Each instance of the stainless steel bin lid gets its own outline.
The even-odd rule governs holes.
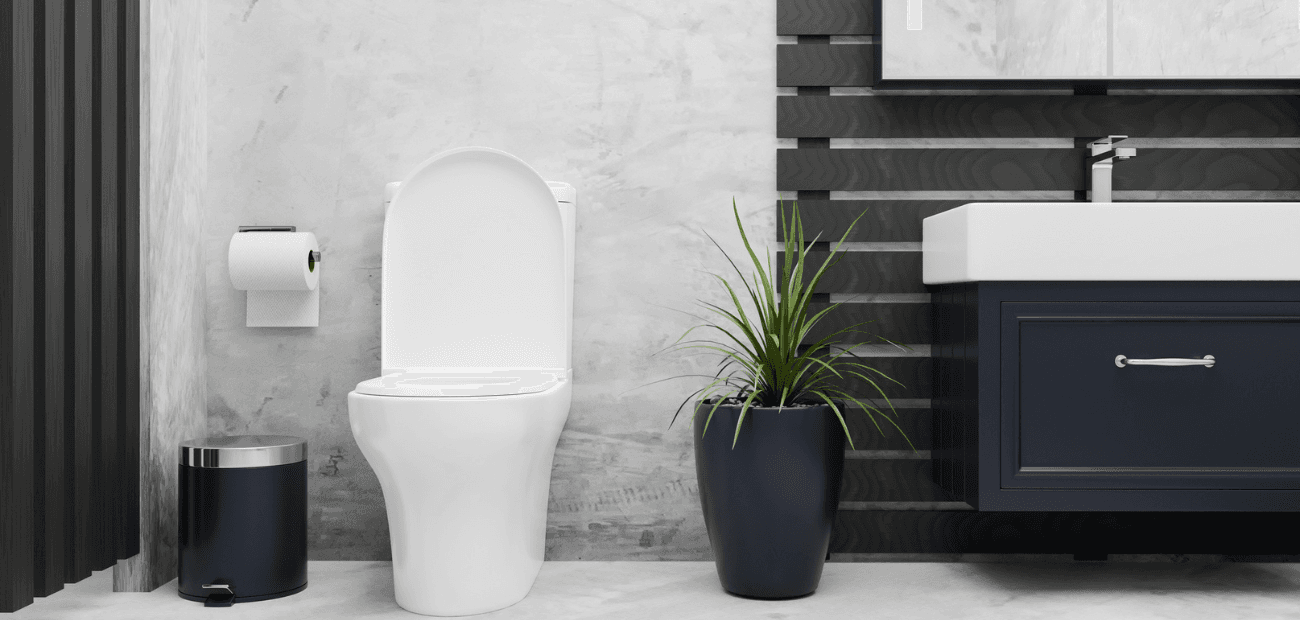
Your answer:
[[[180,462],[185,465],[204,468],[243,468],[273,466],[305,461],[307,449],[306,440],[292,436],[270,435],[237,435],[186,440],[180,443]]]

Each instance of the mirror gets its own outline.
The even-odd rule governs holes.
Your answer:
[[[1259,79],[1300,79],[1300,0],[881,0],[882,79],[886,80]]]

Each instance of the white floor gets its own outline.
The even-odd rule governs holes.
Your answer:
[[[776,619],[889,618],[952,620],[959,618],[1019,619],[1232,618],[1300,618],[1300,564],[1190,563],[827,563],[818,592],[803,599],[771,602],[742,599],[722,592],[712,562],[547,562],[527,599],[512,607],[479,618],[538,618],[683,619],[772,618]],[[311,562],[308,588],[298,595],[271,601],[237,604],[231,608],[210,608],[178,598],[174,582],[151,593],[111,593],[111,571],[105,571],[8,616],[16,620],[32,618],[115,620],[119,619],[232,618],[247,619],[418,618],[398,608],[392,598],[391,564],[384,562]]]

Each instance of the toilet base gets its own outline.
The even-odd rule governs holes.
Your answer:
[[[566,381],[546,392],[494,397],[396,397],[349,393],[349,415],[356,442],[380,479],[386,503],[392,547],[395,595],[399,606],[415,613],[439,616],[471,615],[508,607],[526,596],[544,560],[547,504],[554,451],[569,410],[572,383]]]

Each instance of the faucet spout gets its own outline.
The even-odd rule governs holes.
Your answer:
[[[1112,202],[1112,171],[1114,162],[1136,157],[1137,153],[1136,148],[1128,147],[1119,148],[1115,145],[1128,137],[1121,135],[1112,135],[1087,143],[1091,151],[1091,156],[1085,159],[1085,172],[1090,190],[1090,202]]]

